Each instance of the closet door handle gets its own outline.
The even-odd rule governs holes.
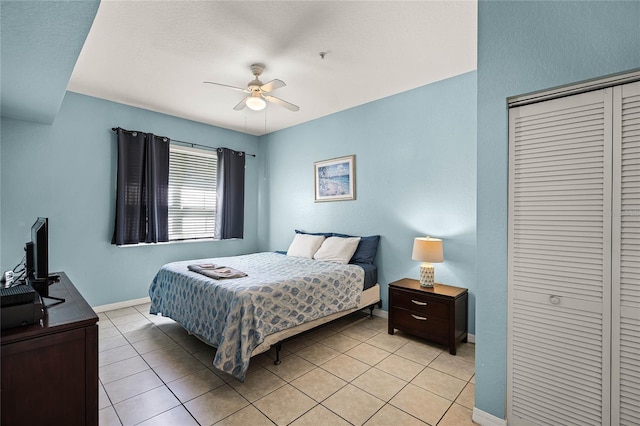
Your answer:
[[[418,315],[411,314],[411,316],[415,319],[425,321],[428,319],[426,317],[416,316]]]
[[[561,302],[561,298],[558,296],[554,295],[550,295],[549,300],[551,304],[555,305],[559,305]]]
[[[411,300],[414,304],[422,306],[426,306],[427,304],[427,302],[424,302],[411,299],[413,300]]]

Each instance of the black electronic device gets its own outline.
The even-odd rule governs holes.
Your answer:
[[[44,317],[43,304],[41,297],[34,293],[35,297],[31,302],[12,305],[10,306],[3,306],[0,310],[0,328],[4,330],[5,329],[39,323]]]
[[[27,267],[31,266],[31,269],[27,269],[27,277],[37,280],[40,279],[48,280],[48,218],[38,217],[36,221],[31,228],[31,237],[32,253],[31,262],[27,261]],[[27,242],[27,252],[30,250]]]
[[[49,257],[48,248],[48,229],[49,223],[48,218],[42,217],[38,217],[36,221],[31,228],[31,241],[26,243],[25,249],[26,251],[26,267],[27,273],[26,280],[38,293],[41,297],[56,300],[60,303],[66,301],[62,298],[54,297],[49,295],[49,285],[52,283],[49,277],[48,268],[48,261]]]
[[[26,251],[25,260],[25,266],[26,276],[30,275],[34,269],[34,244],[30,241],[25,244],[25,253]]]
[[[33,287],[27,284],[22,285],[17,285],[10,287],[0,288],[0,306],[3,308],[10,306],[27,303],[32,303],[36,296],[36,292]]]

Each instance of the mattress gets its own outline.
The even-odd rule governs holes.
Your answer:
[[[150,313],[160,313],[175,320],[187,330],[218,349],[212,365],[243,381],[251,354],[271,335],[336,313],[355,310],[360,306],[364,276],[363,268],[353,265],[344,265],[282,255],[274,253],[256,253],[242,256],[174,262],[163,266],[154,279],[149,290],[151,300]],[[189,270],[188,266],[195,264],[211,264],[222,265],[246,273],[247,277],[221,280],[215,280]]]

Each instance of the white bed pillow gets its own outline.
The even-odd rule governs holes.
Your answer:
[[[360,237],[352,237],[348,238],[338,237],[329,237],[323,241],[321,246],[314,255],[313,259],[332,262],[343,264],[347,264],[357,249],[360,239]]]
[[[291,244],[288,249],[287,254],[288,256],[303,257],[311,259],[320,247],[325,239],[325,237],[320,235],[300,234],[296,234]]]

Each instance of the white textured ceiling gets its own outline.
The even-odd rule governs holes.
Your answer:
[[[121,1],[103,0],[70,79],[67,90],[256,135],[275,131],[476,69],[477,23],[477,3],[473,1],[257,1]],[[227,88],[203,84],[203,80],[243,87],[253,78],[248,68],[252,63],[262,63],[267,66],[260,80],[265,83],[276,78],[285,81],[287,85],[271,93],[275,96],[300,106],[296,113],[270,103],[264,111],[232,110],[245,94]],[[323,60],[319,52],[327,52]]]

